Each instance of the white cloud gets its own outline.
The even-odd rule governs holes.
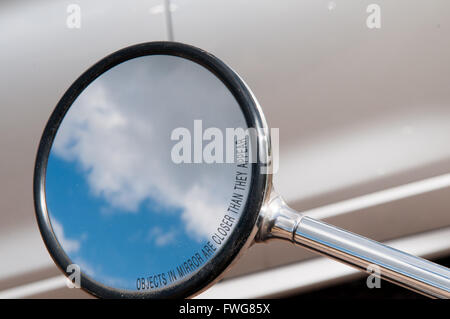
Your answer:
[[[158,246],[165,246],[170,244],[174,242],[176,238],[177,233],[176,229],[171,229],[168,231],[166,231],[161,228],[157,226],[152,228],[151,228],[148,234],[147,238],[148,240],[153,242]]]
[[[82,258],[79,256],[77,256],[76,261],[77,259],[77,263],[82,271],[82,272],[93,278],[97,275],[98,275],[98,273],[91,264],[87,262]]]
[[[69,254],[78,252],[81,246],[81,238],[80,240],[67,238],[64,232],[63,226],[54,218],[52,218],[51,224],[58,241],[65,251],[65,252]]]
[[[76,261],[83,273],[98,281],[99,280],[105,284],[111,287],[120,287],[127,288],[130,286],[130,282],[123,278],[118,277],[110,275],[108,270],[111,265],[105,264],[102,265],[96,264],[95,267],[88,262],[80,256],[77,256]]]
[[[171,149],[175,142],[170,140],[171,131],[178,127],[192,128],[195,119],[202,119],[205,127],[216,127],[220,128],[246,126],[240,108],[227,88],[213,75],[202,67],[181,58],[163,56],[141,57],[125,62],[102,75],[81,94],[70,109],[57,134],[52,151],[64,159],[76,162],[85,175],[92,193],[104,199],[113,207],[129,213],[135,213],[145,200],[155,203],[155,209],[178,208],[182,211],[181,216],[187,231],[193,238],[199,239],[208,237],[226,211],[228,200],[232,192],[235,166],[231,164],[200,165],[196,164],[176,164],[171,161]]]
[[[206,232],[206,236],[211,231],[212,227],[217,226],[219,217],[223,215],[225,211],[223,203],[219,203],[212,198],[211,192],[196,185],[191,188],[183,199],[183,205],[184,209],[182,213],[182,218],[186,225],[186,228],[188,232],[200,239]],[[213,199],[210,201],[207,199]]]

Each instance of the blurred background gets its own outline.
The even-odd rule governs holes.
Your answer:
[[[212,53],[230,65],[247,82],[262,106],[270,127],[280,128],[280,168],[274,179],[275,188],[293,208],[332,224],[449,266],[450,244],[450,30],[448,1],[356,1],[181,0],[77,1],[35,0],[3,0],[0,4],[0,181],[0,298],[91,298],[79,289],[69,289],[45,248],[35,221],[32,194],[32,182],[35,156],[42,132],[49,116],[59,99],[76,78],[97,61],[116,50],[136,43],[160,40],[172,40],[195,45]],[[419,296],[383,282],[380,289],[368,289],[365,276],[349,267],[285,243],[271,243],[254,245],[221,281],[198,298],[309,297],[418,298]]]

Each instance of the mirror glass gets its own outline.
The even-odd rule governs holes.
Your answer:
[[[239,128],[246,129],[246,122],[241,108],[229,90],[215,75],[199,64],[184,58],[168,55],[150,55],[131,59],[115,66],[98,77],[80,93],[61,122],[50,152],[46,174],[46,201],[52,227],[59,243],[73,263],[80,266],[82,272],[101,284],[116,288],[137,291],[160,289],[186,279],[193,275],[219,252],[242,215],[248,193],[251,171],[248,161],[248,139],[237,134]]]

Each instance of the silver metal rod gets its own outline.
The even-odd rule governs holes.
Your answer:
[[[170,0],[164,0],[164,4],[165,18],[166,26],[167,40],[170,41],[174,41],[174,36],[172,19],[171,4]]]
[[[377,242],[303,215],[293,210],[287,206],[280,196],[273,196],[261,213],[260,226],[256,240],[261,241],[267,240],[272,238],[288,240],[309,249],[365,271],[371,272],[376,267],[381,277],[394,283],[431,297],[438,298],[450,298],[450,269],[426,260],[392,248]]]

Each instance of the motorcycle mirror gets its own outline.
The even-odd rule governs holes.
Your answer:
[[[100,61],[86,72],[70,87],[56,107],[45,129],[38,153],[35,182],[36,209],[40,228],[46,244],[55,261],[65,273],[70,265],[80,266],[82,287],[98,297],[183,297],[192,295],[213,282],[250,242],[256,231],[256,222],[269,182],[269,174],[259,174],[261,162],[249,163],[251,140],[233,133],[253,128],[262,129],[266,124],[250,91],[237,74],[215,57],[199,49],[187,45],[163,42],[138,45],[121,50]],[[256,140],[257,151],[267,151],[267,137],[260,134]]]
[[[271,173],[272,159],[268,129],[263,113],[249,88],[233,70],[213,55],[189,45],[171,42],[151,42],[132,46],[113,53],[95,64],[76,80],[59,101],[46,126],[40,143],[35,166],[34,185],[35,210],[39,227],[47,248],[56,263],[67,276],[76,268],[80,271],[79,285],[94,296],[106,298],[174,298],[194,296],[214,283],[251,243],[272,239],[287,240],[360,268],[374,263],[380,266],[384,278],[433,297],[449,296],[448,269],[377,243],[302,215],[287,207],[282,199],[272,190]]]

